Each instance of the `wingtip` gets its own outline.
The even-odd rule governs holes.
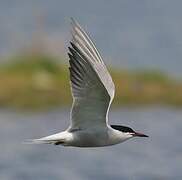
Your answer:
[[[71,25],[73,29],[76,27],[80,29],[82,29],[80,25],[77,20],[74,19],[76,18],[70,17],[70,19]]]
[[[70,17],[70,22],[73,27],[78,25],[77,21],[72,17]]]
[[[75,21],[73,17],[70,17],[70,21],[73,22]]]

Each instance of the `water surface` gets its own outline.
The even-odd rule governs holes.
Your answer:
[[[113,124],[121,124],[130,126],[134,129],[148,134],[151,138],[136,138],[115,146],[100,148],[85,149],[48,145],[27,145],[21,143],[26,139],[35,138],[55,133],[68,127],[69,109],[51,111],[42,113],[37,113],[33,114],[29,113],[20,113],[1,110],[0,115],[0,180],[56,180],[91,180],[95,179],[106,180],[117,180],[122,179],[131,180],[141,180],[182,179],[182,174],[181,170],[182,164],[182,143],[181,139],[182,135],[182,113],[180,110],[165,108],[156,108],[134,109],[121,108],[123,109],[112,110],[110,114],[110,122]]]

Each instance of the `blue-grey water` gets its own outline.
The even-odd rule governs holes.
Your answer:
[[[114,64],[126,68],[141,68],[145,67],[162,69],[175,75],[181,75],[182,60],[182,13],[181,9],[182,5],[182,1],[178,0],[137,0],[139,1],[117,0],[113,1],[95,0],[86,1],[80,0],[60,0],[62,1],[54,0],[12,0],[0,0],[0,21],[1,25],[0,30],[0,55],[15,52],[21,47],[23,47],[31,42],[31,38],[34,33],[38,31],[38,34],[35,39],[39,38],[41,33],[54,50],[54,51],[61,52],[62,44],[67,44],[70,38],[68,34],[70,29],[69,20],[70,16],[76,18],[82,25],[88,31],[95,41],[105,60],[109,64]],[[66,57],[66,47],[64,53]]]
[[[122,124],[127,125],[137,130],[148,134],[151,138],[138,138],[132,139],[121,144],[109,147],[100,148],[82,149],[78,148],[49,145],[30,145],[21,143],[27,139],[35,138],[55,133],[66,128],[69,123],[69,111],[68,109],[37,113],[22,113],[0,110],[0,180],[7,180],[89,180],[97,179],[102,180],[163,180],[181,180],[182,176],[182,115],[181,110],[167,108],[155,107],[155,108],[131,109],[123,108],[111,111],[110,116],[110,122],[114,124]]]

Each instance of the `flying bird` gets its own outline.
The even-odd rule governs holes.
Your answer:
[[[41,138],[32,140],[32,143],[38,143],[60,145],[66,146],[85,147],[99,147],[113,145],[123,142],[131,138],[136,137],[148,137],[147,135],[135,131],[129,127],[118,125],[108,125],[108,115],[111,103],[114,97],[115,91],[115,87],[111,77],[99,53],[94,44],[88,35],[76,21],[71,17],[72,35],[72,40],[71,40],[68,54],[69,58],[69,65],[71,90],[72,94],[73,100],[71,111],[71,122],[69,127],[65,131]]]

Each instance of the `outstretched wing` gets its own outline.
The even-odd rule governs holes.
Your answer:
[[[80,128],[80,129],[98,126],[106,126],[107,120],[107,114],[111,103],[114,97],[115,89],[114,84],[110,75],[101,57],[98,52],[93,43],[88,36],[80,26],[79,24],[72,19],[72,38],[71,47],[69,47],[69,53],[68,53],[70,60],[69,59],[70,66],[69,68],[70,72],[71,88],[73,97],[73,101],[71,113],[71,124],[70,128],[75,129]]]

